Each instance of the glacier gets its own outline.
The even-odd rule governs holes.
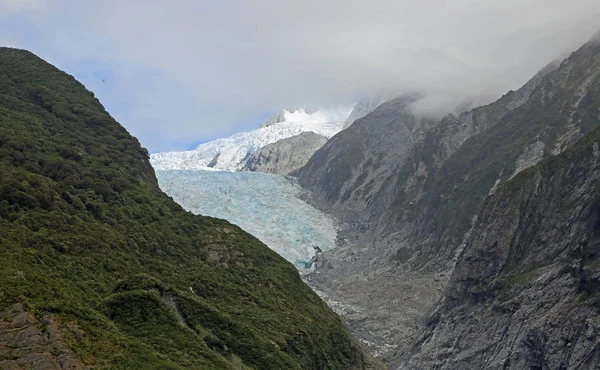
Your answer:
[[[235,172],[208,170],[157,170],[156,173],[161,189],[170,196],[185,209],[193,213],[225,219],[235,224],[256,237],[298,268],[303,269],[316,252],[315,246],[324,251],[335,246],[337,231],[336,220],[302,200],[305,193],[295,182],[293,178],[257,172]]]
[[[350,104],[331,108],[322,108],[315,110],[301,109],[289,109],[278,113],[277,120],[269,119],[265,122],[274,121],[270,125],[263,124],[260,128],[247,132],[238,133],[226,138],[222,138],[201,144],[192,151],[154,153],[150,155],[152,166],[157,170],[202,170],[213,169],[229,171],[238,171],[242,169],[251,155],[253,153],[266,145],[294,136],[306,131],[311,131],[317,134],[330,138],[343,129],[344,123],[353,110],[354,104]]]

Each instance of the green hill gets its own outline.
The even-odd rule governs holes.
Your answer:
[[[43,338],[51,322],[75,358],[85,366],[110,368],[211,369],[229,368],[284,369],[344,369],[365,367],[365,357],[339,318],[303,283],[294,267],[255,238],[225,221],[189,214],[159,190],[146,150],[106,112],[94,95],[73,78],[26,51],[0,48],[0,312],[19,302],[42,323],[38,328]],[[2,328],[10,323],[11,317],[6,313],[0,317],[0,366],[25,362],[23,349],[4,345]],[[50,352],[49,356],[60,359],[60,353]]]

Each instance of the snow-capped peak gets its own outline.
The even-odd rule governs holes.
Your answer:
[[[261,127],[267,127],[272,125],[286,122],[288,123],[309,124],[316,124],[334,122],[341,122],[348,118],[354,107],[354,103],[350,105],[345,105],[332,108],[309,108],[295,107],[281,110],[272,115],[263,123]]]
[[[329,138],[342,130],[345,121],[352,111],[354,105],[345,105],[340,107],[315,109],[297,108],[283,110],[270,117],[260,128],[247,132],[238,133],[226,138],[217,139],[200,145],[195,149],[190,151],[157,153],[150,156],[151,163],[156,170],[194,170],[211,168],[220,170],[237,171],[244,167],[246,162],[252,153],[268,144],[297,135],[303,132],[310,131]]]

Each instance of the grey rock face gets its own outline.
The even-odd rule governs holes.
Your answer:
[[[51,315],[47,315],[40,320],[36,319],[32,313],[25,310],[21,303],[13,305],[10,309],[0,312],[0,369],[46,369],[50,370],[67,369],[89,369],[91,366],[86,366],[73,354],[72,347],[83,340],[83,335],[75,324],[65,325]]]
[[[494,103],[455,116],[449,115],[436,124],[421,124],[415,126],[430,127],[407,139],[409,130],[397,128],[389,117],[399,115],[390,109],[397,103],[388,102],[337,135],[313,156],[306,166],[296,172],[301,184],[314,192],[315,203],[347,223],[340,233],[340,246],[320,256],[317,272],[306,279],[341,306],[352,307],[354,313],[344,313],[355,333],[378,345],[378,349],[396,347],[381,356],[385,359],[392,351],[393,364],[408,364],[404,349],[411,347],[418,334],[426,330],[422,325],[427,314],[441,294],[456,262],[467,248],[481,218],[477,216],[487,196],[498,191],[514,176],[513,181],[542,159],[567,150],[599,122],[600,96],[600,45],[590,42],[561,63],[551,63],[519,90],[508,93]],[[403,120],[415,123],[408,113]],[[426,369],[415,362],[409,365]],[[436,356],[453,356],[437,352]],[[460,321],[452,324],[461,329]],[[476,330],[468,325],[464,330]]]
[[[600,240],[599,236],[600,206],[598,195],[600,188],[600,129],[596,129],[572,150],[526,171],[499,188],[497,192],[486,200],[477,222],[458,261],[443,298],[428,321],[427,329],[416,344],[392,361],[392,368],[473,369],[595,369],[600,363],[600,311],[598,307],[600,283]]]
[[[217,153],[209,163],[206,167],[213,168],[217,165],[219,156],[220,156],[220,153]]]
[[[515,171],[511,177],[512,178],[522,171],[538,163],[544,156],[545,143],[539,140],[535,142],[526,146],[525,147],[522,154],[517,158]]]
[[[305,165],[312,155],[326,143],[327,139],[320,135],[310,132],[304,132],[300,134],[289,138],[283,139],[268,145],[253,153],[242,170],[256,171],[275,174],[286,175],[295,170]]]
[[[374,203],[376,194],[385,193],[395,169],[404,162],[410,148],[423,134],[430,122],[416,117],[411,113],[410,105],[419,97],[415,95],[404,95],[385,103],[373,112],[355,122],[347,129],[342,131],[329,140],[322,148],[317,151],[305,166],[293,173],[302,185],[312,191],[318,205],[333,212],[344,221],[355,218],[359,213],[367,225],[370,215],[378,210]]]
[[[600,47],[586,45],[560,64],[550,64],[517,92],[510,92],[495,103],[461,115],[458,121],[450,124],[441,122],[414,150],[398,180],[393,199],[401,200],[389,208],[384,220],[393,220],[386,223],[380,222],[384,235],[396,232],[398,223],[404,225],[409,222],[414,225],[410,232],[411,244],[419,246],[419,252],[429,257],[449,260],[461,243],[484,199],[497,182],[507,181],[514,174],[548,156],[559,153],[574,143],[577,139],[563,140],[565,134],[576,129],[580,137],[598,123],[596,110],[600,100],[594,97],[600,86]],[[442,132],[438,130],[444,127],[449,128]],[[550,150],[559,147],[558,151]]]

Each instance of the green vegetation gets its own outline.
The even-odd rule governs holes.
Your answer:
[[[159,189],[145,149],[107,113],[91,92],[73,78],[25,51],[1,48],[0,58],[0,309],[21,301],[36,315],[51,313],[66,321],[75,321],[84,334],[84,339],[72,343],[75,354],[89,365],[123,369],[257,368],[264,369],[343,369],[364,367],[363,356],[339,318],[303,283],[294,267],[253,237],[225,221],[193,215],[185,211]]]

